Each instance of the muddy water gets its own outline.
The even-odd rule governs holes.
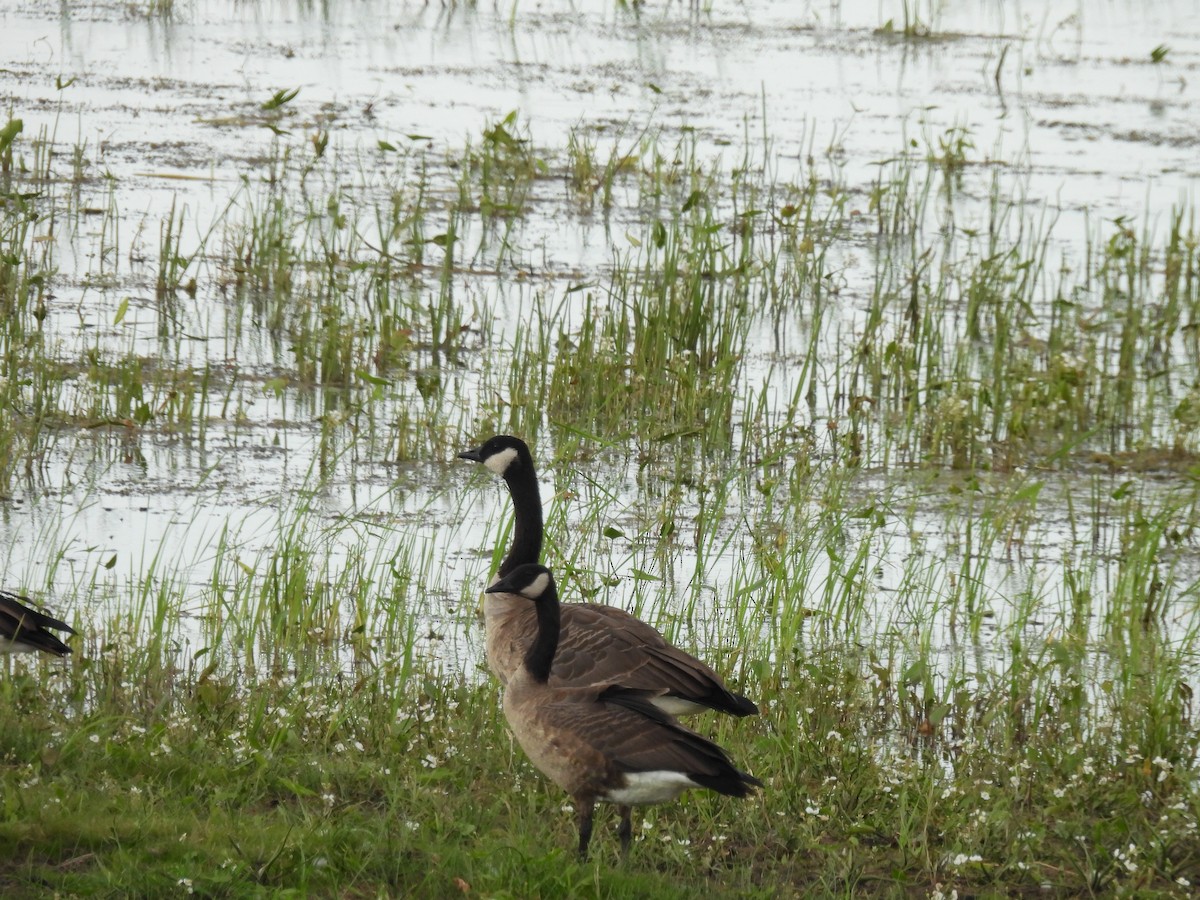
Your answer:
[[[955,128],[969,137],[974,167],[967,170],[954,212],[959,226],[986,223],[989,185],[1056,223],[1064,254],[1078,253],[1082,236],[1106,218],[1124,215],[1162,228],[1173,207],[1194,201],[1200,169],[1200,25],[1191,2],[918,3],[908,40],[900,2],[648,4],[639,8],[603,2],[462,5],[380,2],[176,2],[165,15],[146,3],[38,3],[0,1],[0,90],[29,140],[47,136],[56,147],[55,173],[74,185],[86,214],[52,235],[58,272],[48,322],[64,359],[78,359],[92,346],[110,354],[163,352],[153,288],[161,222],[172,208],[185,213],[182,248],[197,247],[212,224],[251,201],[283,146],[304,149],[319,130],[328,131],[333,153],[396,165],[373,150],[382,141],[444,158],[515,109],[538,146],[562,152],[569,129],[601,125],[620,142],[654,126],[668,143],[688,129],[707,158],[737,159],[745,146],[787,174],[811,156],[864,197],[883,163],[911,145],[929,146]],[[261,388],[236,390],[237,424],[215,424],[203,442],[113,428],[59,438],[38,470],[0,506],[0,549],[8,585],[60,594],[58,605],[94,615],[105,593],[131,598],[149,572],[172,586],[184,614],[204,609],[217,545],[223,540],[248,564],[278,540],[280,508],[314,480],[323,407],[305,398]],[[429,591],[416,613],[440,636],[430,650],[448,661],[476,657],[478,636],[463,608],[487,567],[478,550],[495,542],[506,500],[494,486],[436,462],[400,465],[341,455],[316,499],[335,556],[366,541],[379,572],[398,558],[419,558]],[[175,356],[185,363],[271,376],[287,364],[280,349],[214,299],[215,264],[199,260],[199,297],[181,302]],[[616,228],[539,214],[536,204],[517,236],[517,267],[537,265],[548,285],[586,280],[608,266],[631,212],[615,213]],[[884,600],[915,551],[942,554],[940,514],[931,509],[902,524],[878,553]],[[988,573],[990,593],[999,598],[1030,581],[1045,585],[1052,606],[1066,517],[1047,516],[1034,563]],[[467,273],[457,286],[465,296],[503,311],[501,326],[519,319],[538,293],[500,277]],[[764,328],[746,377],[769,385],[781,409],[792,392]],[[472,375],[452,377],[446,392],[466,443],[478,418]],[[616,492],[611,519],[639,504],[633,469],[606,473]],[[700,573],[704,583],[720,586],[735,577],[741,550],[737,543]],[[847,296],[870,279],[870,257],[848,253]],[[271,96],[299,88],[277,118],[262,109]],[[677,569],[681,597],[696,565],[684,552]],[[434,189],[452,193],[454,175],[434,165]],[[333,181],[357,182],[349,163]],[[1150,56],[1160,44],[1169,50],[1159,65]],[[653,566],[630,548],[631,565]]]

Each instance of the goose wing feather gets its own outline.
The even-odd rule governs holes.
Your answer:
[[[571,604],[562,606],[562,635],[552,671],[551,682],[576,685],[618,683],[632,689],[654,691],[738,715],[757,714],[758,708],[746,698],[731,692],[713,669],[695,657],[668,643],[657,630],[623,610],[611,606]]]
[[[0,590],[0,638],[59,655],[70,653],[70,648],[47,629],[53,629],[74,635],[74,630],[64,622],[30,608],[28,598]]]

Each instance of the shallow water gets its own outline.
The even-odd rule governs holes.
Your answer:
[[[399,464],[394,454],[337,453],[325,470],[318,417],[337,412],[336,398],[267,385],[292,362],[252,316],[221,299],[221,264],[207,255],[193,267],[200,289],[165,312],[153,298],[161,222],[172,208],[185,211],[182,249],[198,247],[211,227],[257,203],[280,147],[304,150],[319,128],[345,160],[336,171],[312,176],[316,198],[334,186],[365,206],[386,200],[381,173],[404,183],[416,157],[379,153],[378,141],[424,151],[432,190],[451,196],[455,177],[445,160],[515,109],[536,145],[561,151],[572,129],[600,128],[599,146],[632,145],[646,127],[659,128],[668,147],[684,131],[695,136],[699,155],[732,166],[747,152],[789,177],[809,158],[844,180],[862,207],[882,163],[958,130],[973,146],[951,213],[959,228],[986,227],[991,185],[1055,227],[1055,246],[1070,260],[1105,221],[1121,215],[1161,232],[1173,208],[1194,202],[1200,167],[1200,26],[1191,3],[949,3],[916,11],[933,36],[906,40],[883,27],[902,27],[901,3],[777,3],[657,4],[631,8],[608,2],[514,4],[498,8],[384,3],[193,2],[156,15],[143,3],[0,3],[0,89],[25,127],[23,138],[52,135],[60,178],[70,178],[72,149],[80,145],[77,215],[51,235],[58,269],[46,322],[64,360],[101,354],[171,355],[182,364],[255,375],[253,383],[209,388],[240,411],[213,423],[201,441],[165,431],[98,428],[57,439],[42,465],[0,505],[0,551],[8,586],[59,595],[53,606],[103,618],[94,584],[133,597],[150,570],[172,585],[184,614],[204,608],[222,533],[246,563],[276,544],[282,508],[320,479],[315,504],[336,558],[367,542],[375,574],[398,558],[419,557],[426,589],[409,611],[436,634],[429,651],[449,667],[478,659],[479,633],[467,611],[508,507],[500,488],[450,458]],[[497,333],[509,336],[539,302],[561,297],[566,285],[603,279],[638,212],[618,204],[611,217],[561,215],[560,204],[535,200],[515,235],[507,263],[485,246],[454,280],[462,306],[495,314]],[[1021,545],[982,574],[995,604],[983,630],[999,629],[1014,612],[1004,599],[1034,584],[1053,610],[1065,562],[1087,542],[1115,557],[1119,536],[1070,522],[1065,504],[1042,502],[1037,546]],[[717,596],[737,578],[749,550],[740,538],[701,563],[685,543],[667,573],[636,542],[582,541],[619,576],[625,563],[662,574],[675,588],[624,579],[609,602],[640,603],[666,619],[691,595]],[[953,560],[957,543],[935,484],[915,484],[876,556],[880,624],[926,616],[889,607],[915,554]],[[748,395],[763,386],[780,415],[794,392],[795,360],[808,346],[800,323],[755,327],[744,376]],[[593,473],[612,495],[603,518],[637,534],[646,487],[634,460],[616,457]],[[465,447],[477,441],[479,359],[444,373],[447,416]],[[864,223],[856,245],[838,249],[845,335],[854,331],[871,269],[870,228]],[[586,518],[588,474],[557,471],[544,484],[568,522]],[[261,107],[276,91],[300,89],[273,119]],[[892,475],[861,483],[861,498],[897,487]],[[820,344],[830,366],[847,349],[831,336]],[[1070,477],[1048,476],[1048,493],[1070,494]],[[1151,501],[1175,487],[1138,479]],[[395,408],[422,409],[411,389]],[[714,638],[715,626],[694,623],[701,641]],[[1102,485],[1115,492],[1129,476],[1114,475]],[[1162,65],[1150,60],[1158,45],[1170,47]],[[823,580],[818,560],[807,577]],[[1177,578],[1195,570],[1185,558]]]

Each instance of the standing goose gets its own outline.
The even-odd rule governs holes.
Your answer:
[[[38,649],[61,657],[72,650],[48,629],[52,629],[74,634],[74,630],[65,623],[32,609],[25,605],[30,602],[28,598],[0,590],[0,653],[32,652]]]
[[[736,769],[723,748],[678,723],[654,703],[662,692],[633,688],[622,682],[581,686],[556,686],[552,678],[560,636],[560,614],[571,607],[560,607],[553,575],[543,566],[525,563],[486,590],[490,595],[504,593],[521,598],[534,609],[538,630],[519,667],[509,678],[504,694],[504,714],[516,738],[535,766],[571,795],[576,806],[579,831],[578,858],[586,858],[592,830],[594,807],[599,800],[619,804],[621,855],[627,853],[632,834],[631,806],[672,801],[687,789],[701,787],[734,797],[745,797],[763,782]]]
[[[557,686],[618,683],[630,689],[650,692],[650,701],[670,715],[690,714],[712,709],[738,716],[758,714],[758,708],[750,699],[730,691],[712,668],[666,641],[654,628],[619,608],[596,604],[566,604],[561,606],[561,635],[550,684]],[[537,478],[529,448],[520,438],[504,435],[492,437],[480,447],[457,454],[460,458],[480,463],[504,479],[510,491],[515,515],[513,542],[498,571],[493,587],[521,565],[539,563],[543,538],[543,518]],[[537,617],[527,597],[489,588],[483,598],[488,665],[504,685],[523,664],[524,655],[538,629]]]

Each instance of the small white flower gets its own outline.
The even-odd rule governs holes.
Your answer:
[[[90,734],[88,740],[94,744],[98,744],[100,740],[99,735],[95,734]]]

